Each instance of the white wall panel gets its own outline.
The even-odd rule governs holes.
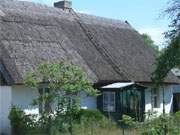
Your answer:
[[[8,118],[10,110],[11,110],[12,97],[11,92],[11,87],[4,86],[0,86],[0,134],[4,133],[5,134],[10,134],[10,122]]]

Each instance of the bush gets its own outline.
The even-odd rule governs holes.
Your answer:
[[[82,109],[78,112],[72,115],[73,117],[69,116],[69,114],[66,114],[58,113],[50,115],[42,114],[43,115],[37,117],[37,115],[26,115],[23,111],[16,107],[13,107],[9,115],[9,119],[11,120],[12,131],[13,135],[67,135],[71,134],[71,132],[75,135],[99,135],[103,133],[103,135],[110,134],[120,134],[120,129],[117,128],[116,123],[109,119],[104,116],[101,112],[94,110],[84,110]],[[169,115],[163,115],[157,118],[149,119],[143,122],[139,123],[134,121],[134,119],[126,115],[123,115],[123,120],[119,120],[125,125],[126,129],[126,132],[130,132],[130,129],[135,128],[132,133],[135,134],[135,130],[138,131],[138,135],[179,135],[180,133],[180,112],[175,113],[177,114]]]
[[[91,125],[93,124],[97,126],[103,127],[107,127],[108,122],[109,122],[107,118],[99,111],[94,110],[90,110],[86,109],[85,111],[85,109],[81,109],[78,115],[79,115],[78,118],[79,119],[81,124],[83,123],[83,124],[88,126],[88,124],[92,124]]]
[[[53,119],[51,130],[51,134],[55,135],[68,134],[72,129],[73,134],[79,134],[81,133],[86,134],[91,133],[89,134],[94,134],[95,131],[96,133],[96,129],[101,129],[99,128],[105,129],[115,127],[116,124],[105,117],[101,112],[94,110],[88,110],[81,109],[78,113],[74,114],[73,117],[72,122],[70,119],[70,116],[65,114],[58,114],[54,120]],[[70,122],[70,120],[72,123],[72,126]],[[68,129],[73,128],[70,130]]]
[[[50,115],[52,116],[46,116],[48,115],[44,114],[38,118],[34,115],[25,115],[25,113],[18,108],[17,107],[13,107],[10,113],[9,118],[11,122],[12,130],[13,135],[63,135],[70,134],[70,130],[71,131],[75,134],[93,134],[97,131],[95,130],[105,129],[109,129],[116,128],[116,124],[110,120],[105,117],[101,112],[93,110],[83,110],[83,109],[73,115],[71,123],[70,122],[71,118],[69,115],[60,113],[54,114]],[[69,129],[72,128],[71,130]]]
[[[9,115],[9,118],[11,122],[12,132],[12,133],[16,135],[21,134],[21,132],[24,132],[26,128],[25,124],[24,123],[25,116],[24,112],[22,112],[19,108],[15,107],[12,107],[11,111]]]
[[[42,134],[45,135],[47,131],[47,126],[48,128],[47,124],[48,124],[47,120],[48,118],[43,115],[42,117],[38,118],[37,115],[26,115],[22,110],[17,107],[13,106],[11,110],[9,115],[10,123],[11,121],[12,133],[14,135],[31,135],[39,133],[38,134],[38,135]]]
[[[141,135],[179,135],[180,133],[180,112],[175,113],[177,114],[166,115],[162,115],[156,118],[148,120],[140,124],[139,131]]]
[[[82,123],[84,123],[86,125],[90,124],[91,126],[93,125],[97,127],[104,128],[111,128],[116,126],[116,123],[110,119],[109,119],[103,115],[100,111],[94,110],[81,110],[79,114],[81,122]]]
[[[160,117],[152,119],[152,120],[145,121],[141,126],[142,127],[138,128],[142,130],[140,131],[142,135],[164,135],[166,132],[166,125],[168,120],[168,116],[160,116]]]

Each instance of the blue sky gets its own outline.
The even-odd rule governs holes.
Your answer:
[[[111,18],[123,20],[127,20],[133,27],[141,33],[148,33],[153,39],[156,43],[157,44],[162,44],[163,40],[163,36],[162,33],[168,29],[168,26],[169,22],[167,19],[163,18],[159,18],[159,17],[162,12],[167,6],[167,4],[168,0],[72,0],[73,6],[73,8],[77,11],[89,14]],[[52,6],[54,2],[59,0],[28,0],[26,1],[31,1]]]

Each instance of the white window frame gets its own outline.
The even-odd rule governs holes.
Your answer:
[[[160,93],[159,89],[152,89],[152,93],[151,91],[152,95],[152,107],[155,108],[160,108],[160,96],[159,91]],[[156,104],[158,105],[155,105],[155,97],[156,99]]]
[[[116,108],[116,103],[115,99],[116,101],[115,92],[111,92],[107,91],[109,92],[103,92],[103,111],[106,112],[115,112]],[[105,96],[107,96],[107,100],[105,100]],[[113,99],[113,101],[109,101],[112,99]],[[113,96],[113,98],[110,97]]]
[[[39,104],[39,113],[42,113],[46,111],[46,103],[43,101],[43,102]],[[38,89],[39,95],[40,97],[42,92],[43,95],[44,94],[46,93],[48,88],[46,87],[41,87]],[[49,102],[47,105],[51,107],[51,105]],[[51,91],[49,90],[48,90],[49,92]]]

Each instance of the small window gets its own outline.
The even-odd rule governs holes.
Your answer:
[[[115,92],[103,92],[103,111],[110,112],[115,112]]]
[[[45,112],[50,112],[51,110],[51,106],[50,102],[42,101],[43,102],[39,103],[39,113],[43,114],[41,113]],[[49,92],[50,92],[48,88],[40,88],[39,91],[40,96],[43,96],[45,94],[49,94]]]
[[[159,100],[159,93],[158,89],[153,89],[152,92],[152,102],[153,108],[159,108],[160,107]]]

